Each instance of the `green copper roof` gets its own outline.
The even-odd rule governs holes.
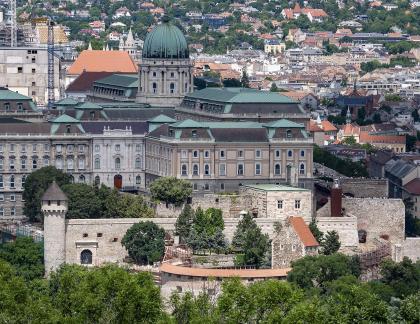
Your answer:
[[[68,115],[64,114],[61,115],[53,120],[52,122],[55,123],[80,123],[80,121]]]
[[[97,84],[101,84],[125,88],[137,88],[139,84],[139,79],[137,73],[136,75],[130,74],[114,74],[98,80],[93,83]]]
[[[262,126],[260,123],[256,122],[232,122],[228,121],[230,122],[201,122],[201,124],[209,128],[261,128]]]
[[[60,100],[55,103],[58,106],[73,106],[78,104],[79,102],[76,100],[72,98],[65,98]]]
[[[180,121],[171,125],[172,127],[179,128],[209,128],[203,124],[205,123],[202,123],[189,119],[181,121]]]
[[[144,42],[142,56],[143,58],[172,59],[182,59],[189,58],[189,49],[185,38],[180,29],[171,23],[167,17],[164,17],[162,24],[158,25],[149,33],[148,33]]]
[[[85,102],[80,105],[76,106],[75,109],[88,109],[92,110],[92,109],[96,110],[100,110],[104,108],[99,105],[91,102]]]
[[[13,91],[9,90],[0,90],[0,100],[33,100],[29,97],[25,96]]]
[[[188,97],[197,99],[210,100],[218,102],[233,103],[297,103],[288,97],[271,92],[252,89],[246,88],[204,88],[206,89],[199,90],[185,96]]]
[[[252,184],[248,185],[244,185],[244,187],[247,187],[263,191],[281,191],[285,192],[290,191],[310,191],[307,189],[301,188],[283,185],[269,184],[256,184],[254,185]]]
[[[176,120],[167,116],[163,114],[161,114],[157,116],[150,120],[148,120],[148,122],[153,123],[172,123],[176,122]]]
[[[264,125],[265,127],[272,128],[304,128],[304,125],[299,123],[294,122],[289,120],[284,119],[280,119],[280,120],[273,121]]]

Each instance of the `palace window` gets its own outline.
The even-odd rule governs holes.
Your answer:
[[[295,200],[295,209],[300,209],[301,207],[301,200]]]
[[[13,175],[11,175],[9,180],[10,188],[15,188],[15,176]]]
[[[292,150],[288,150],[288,154],[287,152],[288,157],[293,157],[293,151]]]
[[[261,165],[260,163],[256,163],[255,166],[255,174],[257,175],[261,175]]]
[[[226,174],[226,164],[222,163],[223,164],[219,164],[219,175],[221,176],[225,176]]]
[[[140,169],[141,167],[141,160],[138,156],[135,160],[135,167],[136,169]]]
[[[220,150],[220,159],[225,159],[226,155],[225,157],[225,150]]]
[[[281,166],[278,162],[276,165],[275,163],[274,170],[274,174],[276,175],[280,175],[281,173]]]
[[[242,164],[238,164],[237,167],[237,175],[244,175],[244,165]]]
[[[303,163],[301,163],[299,169],[299,174],[301,175],[305,175],[305,164]]]
[[[100,177],[98,176],[96,176],[94,180],[94,184],[97,186],[101,185],[100,184]]]
[[[96,169],[100,169],[100,158],[98,157],[96,157],[94,161],[95,170]]]
[[[204,167],[204,175],[210,175],[210,166],[209,164],[205,164]]]
[[[279,209],[283,209],[283,200],[278,200],[277,203],[277,208]]]
[[[136,185],[140,185],[141,183],[141,178],[138,174],[138,176],[136,176],[135,182],[136,180]]]
[[[33,169],[37,169],[37,159],[33,159],[32,162],[32,167]]]
[[[300,156],[303,157],[305,157],[305,151],[303,150],[300,151]]]
[[[170,92],[171,94],[174,93],[175,89],[175,85],[176,84],[172,83],[170,85]]]
[[[26,169],[26,158],[22,158],[21,161],[21,169],[24,170]]]
[[[115,169],[119,170],[121,167],[121,162],[120,158],[116,158],[115,161]]]
[[[3,175],[0,175],[0,188],[3,188],[4,186]]]
[[[188,174],[188,168],[187,164],[182,164],[181,167],[181,175],[183,176],[187,176]]]
[[[195,176],[199,175],[199,166],[198,164],[194,164],[193,167],[193,175]]]
[[[262,154],[261,155],[261,150],[256,150],[255,153],[255,158],[261,158]]]
[[[194,150],[193,153],[193,158],[198,158],[199,156],[199,152],[196,150]]]

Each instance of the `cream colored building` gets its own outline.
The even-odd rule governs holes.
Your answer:
[[[165,124],[158,126],[146,136],[145,149],[146,188],[156,177],[165,176],[173,176],[191,181],[195,192],[228,192],[237,191],[241,185],[260,183],[285,183],[308,188],[312,188],[313,156],[313,139],[307,134],[303,125],[286,120],[279,120],[265,124],[253,122],[198,122],[191,120],[186,120],[175,123]]]

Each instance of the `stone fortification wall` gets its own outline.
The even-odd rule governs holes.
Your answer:
[[[121,241],[127,230],[134,224],[141,221],[151,221],[162,227],[167,231],[173,233],[175,229],[176,218],[122,218],[120,219],[71,219],[66,221],[66,233],[65,237],[66,243],[65,258],[67,263],[80,263],[80,255],[83,250],[87,249],[91,251],[94,265],[99,265],[106,262],[117,263],[121,263],[127,255],[125,248],[121,245]],[[263,233],[267,233],[271,238],[273,234],[274,223],[279,220],[273,219],[261,218],[257,218],[256,221],[261,228]],[[233,238],[239,218],[233,218],[229,219],[225,219],[225,227],[224,232],[226,239],[230,242]]]
[[[402,245],[402,253],[404,257],[406,257],[410,258],[413,262],[417,262],[420,258],[420,237],[409,237],[411,238],[406,238]]]
[[[348,193],[352,194],[355,198],[367,198],[372,197],[381,198],[388,197],[388,179],[363,179],[355,178],[357,179],[349,178],[343,178],[345,179],[340,179],[340,183],[343,191],[343,193]]]
[[[404,241],[405,219],[405,208],[401,199],[373,198],[343,198],[342,204],[345,215],[353,216],[357,218],[357,230],[367,230],[367,240],[369,241],[375,238],[384,237],[388,237],[390,242],[400,244]],[[330,218],[330,202],[329,202],[317,211],[317,220],[326,218]]]
[[[325,233],[335,230],[338,233],[342,248],[349,247],[358,247],[357,217],[347,217],[317,217],[317,225],[320,230]]]
[[[222,210],[224,218],[232,218],[239,217],[240,211],[245,208],[246,210],[246,199],[242,196],[231,194],[233,195],[204,194],[206,195],[201,195],[193,196],[192,200],[191,205],[193,209],[200,207],[204,210],[210,208],[218,208]],[[163,218],[177,218],[182,211],[183,207],[176,207],[171,205],[167,207],[164,203],[156,204],[155,211],[156,217]]]

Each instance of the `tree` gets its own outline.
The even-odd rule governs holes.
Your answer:
[[[382,282],[392,287],[394,291],[394,296],[401,298],[402,297],[407,297],[408,295],[417,293],[420,289],[420,262],[414,263],[406,257],[404,257],[403,262],[397,263],[389,259],[384,260],[381,265]]]
[[[191,183],[185,180],[179,179],[175,177],[163,177],[156,180],[151,184],[150,189],[152,198],[160,201],[164,201],[167,205],[169,204],[173,204],[177,206],[181,205],[192,193],[192,188]]]
[[[44,275],[44,261],[43,244],[34,242],[32,238],[26,237],[17,237],[15,241],[2,244],[0,244],[0,258],[9,263],[16,269],[16,274],[27,280],[31,280],[37,278],[42,278]]]
[[[342,144],[349,145],[351,146],[356,144],[356,140],[354,136],[352,135],[353,136],[346,137],[346,138],[342,140]]]
[[[146,272],[132,273],[123,268],[113,265],[108,265],[98,268],[90,269],[75,265],[65,265],[56,272],[52,274],[47,292],[52,297],[53,308],[60,312],[67,322],[78,323],[157,323],[162,317],[163,304],[160,295],[159,287],[155,285],[151,274]]]
[[[405,323],[420,323],[420,311],[419,313],[420,305],[420,294],[419,292],[417,293],[409,296],[402,301],[400,307],[400,314]]]
[[[199,207],[196,211],[192,227],[186,242],[194,251],[201,250],[209,250],[211,254],[214,250],[218,251],[227,247],[226,241],[223,233],[224,225],[222,212],[220,209],[210,208],[204,211]]]
[[[63,186],[62,189],[66,194],[69,200],[68,203],[68,211],[66,217],[70,219],[75,218],[75,219],[94,218],[99,218],[103,214],[102,207],[102,202],[99,198],[94,187],[86,184],[79,183],[77,184],[68,184]]]
[[[317,241],[317,242],[321,244],[323,240],[323,235],[324,235],[322,231],[320,231],[317,225],[315,220],[312,220],[309,225],[309,228],[311,232]]]
[[[241,81],[237,79],[233,78],[223,79],[223,86],[226,87],[241,87],[242,85]]]
[[[242,73],[241,82],[243,88],[249,88],[250,86],[249,79],[246,68],[244,68]]]
[[[187,239],[189,236],[194,219],[194,212],[190,204],[186,204],[177,219],[175,225],[175,234],[179,236],[180,243],[185,243]]]
[[[414,109],[412,113],[411,114],[412,118],[413,117],[414,122],[419,122],[420,120],[420,116],[417,109]]]
[[[150,264],[159,261],[163,256],[165,249],[165,232],[162,228],[150,221],[136,223],[130,228],[127,231],[122,240],[122,244],[127,250],[130,257],[138,264]]]
[[[340,241],[339,240],[339,236],[337,232],[335,231],[328,231],[325,236],[321,244],[322,248],[322,254],[326,255],[330,255],[336,253],[339,249],[341,245]]]
[[[254,266],[257,268],[261,267],[264,263],[265,257],[270,247],[270,241],[267,234],[263,234],[260,228],[252,217],[248,212],[239,222],[235,231],[232,246],[241,251],[242,255],[235,260],[235,264],[239,266]]]
[[[358,258],[346,256],[342,254],[337,253],[330,255],[306,256],[292,263],[292,270],[288,273],[287,278],[288,281],[296,284],[303,289],[320,288],[325,291],[327,283],[347,275],[352,275],[358,278],[360,274],[360,267]]]
[[[41,198],[43,194],[53,181],[55,180],[59,186],[63,186],[71,182],[71,175],[66,174],[52,166],[48,166],[31,173],[26,179],[24,187],[23,196],[24,202],[24,214],[28,217],[30,221],[43,221],[43,215],[41,211]]]

